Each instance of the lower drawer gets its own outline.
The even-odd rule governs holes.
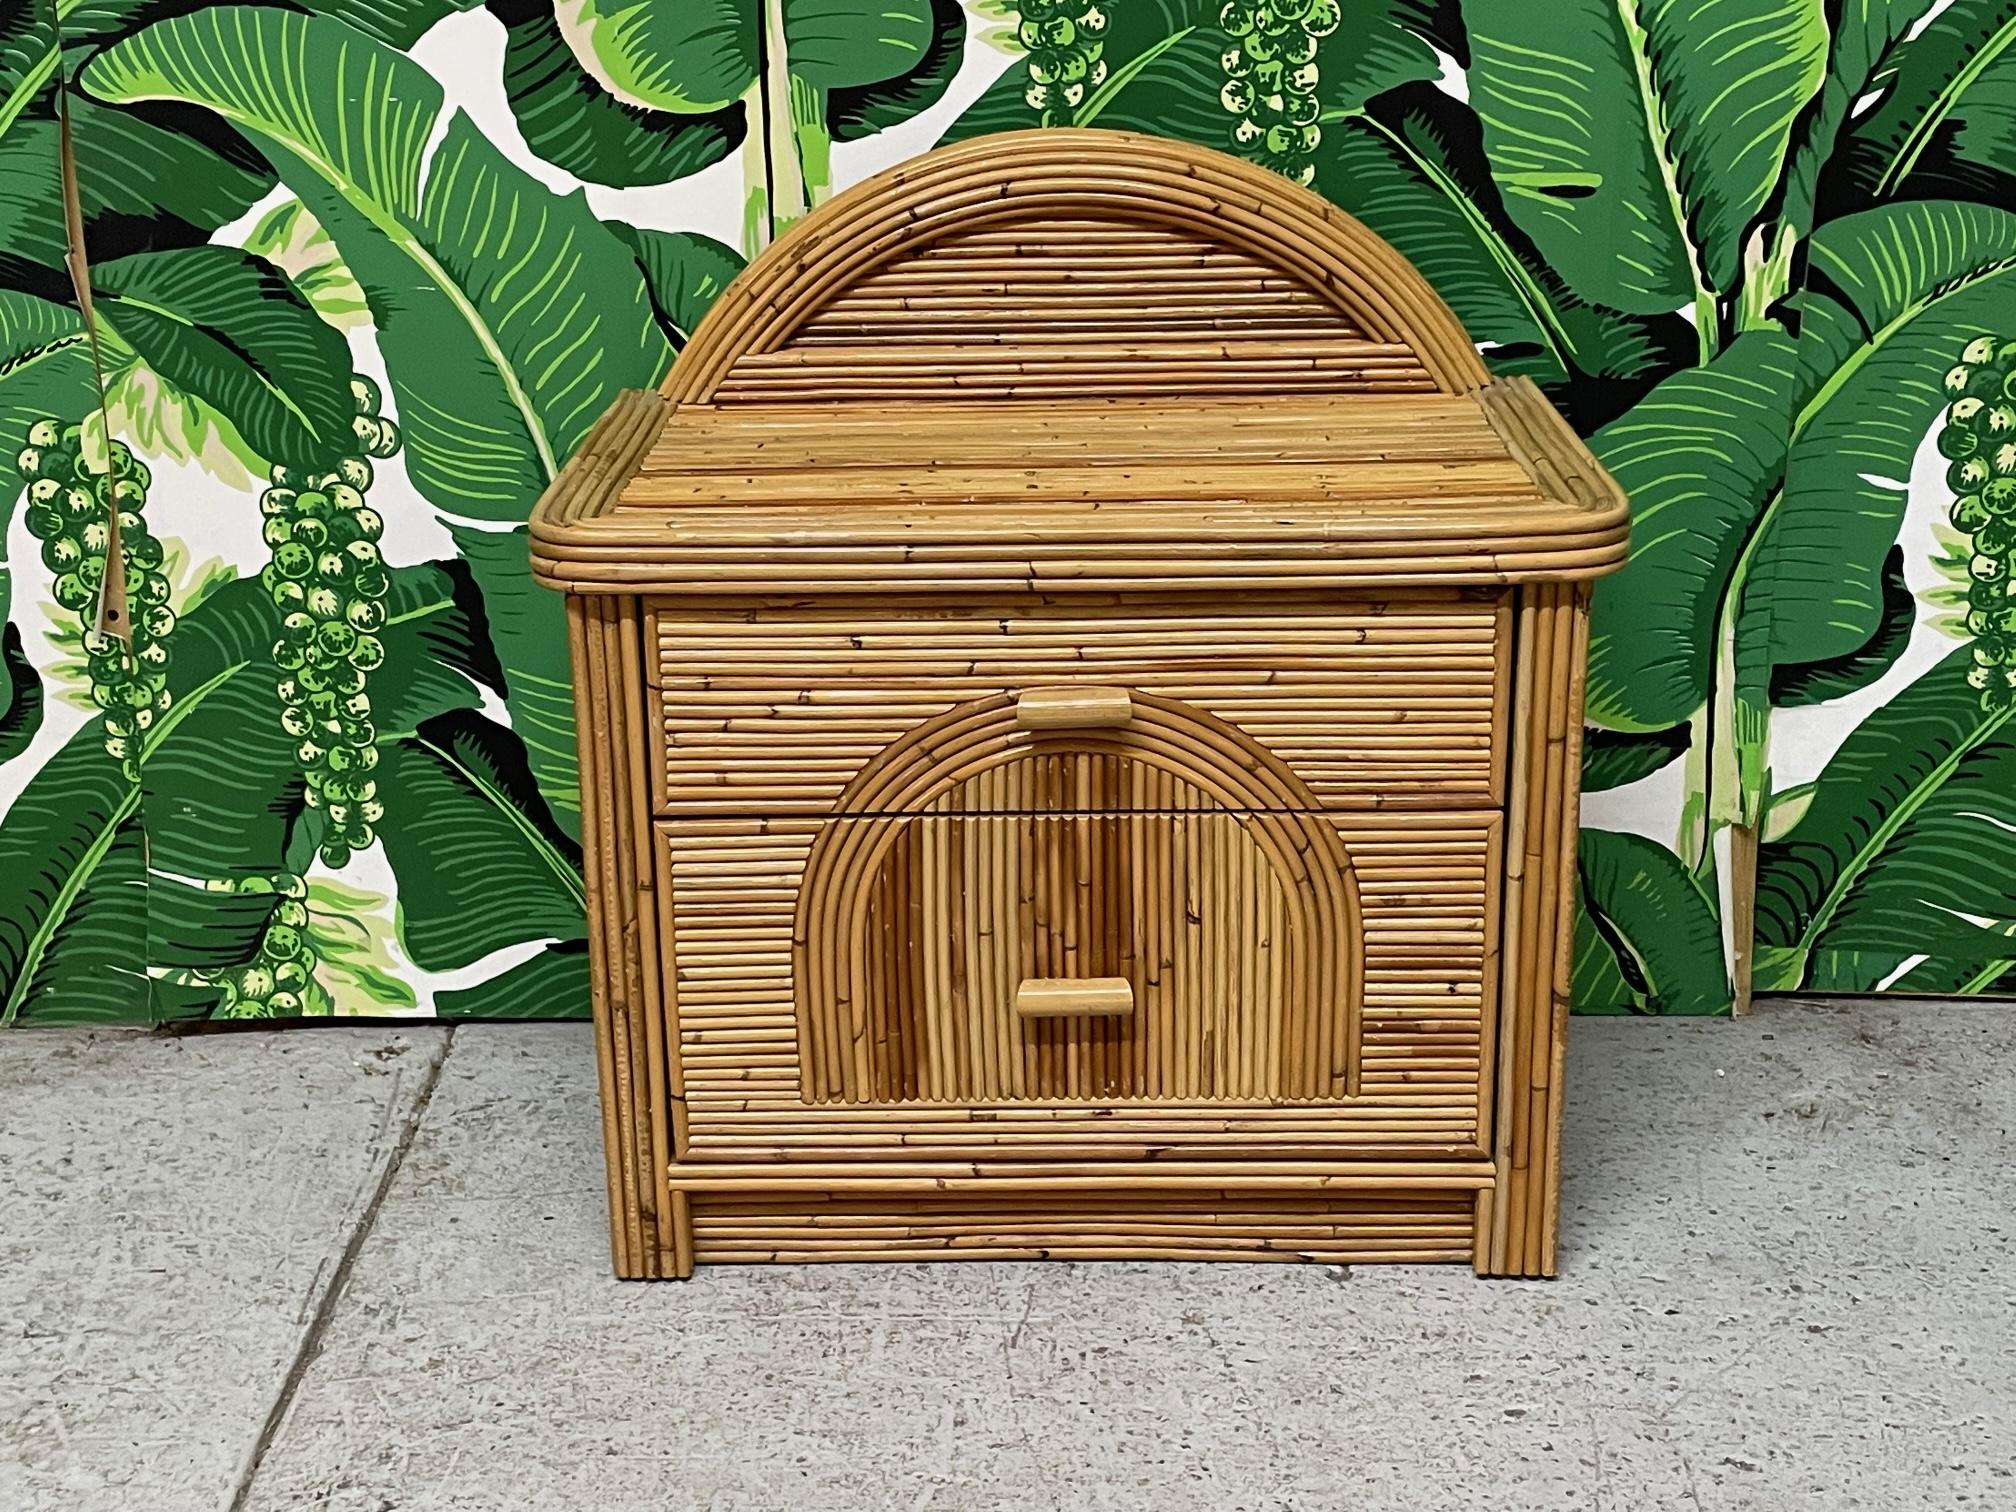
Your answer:
[[[1303,1194],[1233,1189],[1190,1193],[912,1197],[892,1194],[824,1197],[696,1194],[692,1199],[694,1258],[701,1263],[735,1263],[960,1259],[1112,1259],[1347,1263],[1472,1261],[1476,1193],[1458,1190],[1345,1194]]]
[[[1294,838],[1251,834],[1285,817],[1221,812],[1173,815],[663,821],[658,828],[662,954],[676,1026],[689,1155],[718,1159],[919,1158],[1153,1158],[1171,1154],[1325,1156],[1344,1152],[1467,1155],[1479,1145],[1495,999],[1497,814],[1335,816],[1327,820],[1348,874],[1349,908],[1298,898],[1270,872],[1265,848]],[[1113,978],[1127,987],[1125,1011],[1050,1018],[1017,1013],[1016,991],[1029,979]],[[1351,1077],[1311,1075],[1346,1054]]]

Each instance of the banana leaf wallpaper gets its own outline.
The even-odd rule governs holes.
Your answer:
[[[1419,264],[1501,371],[1537,380],[1634,497],[1632,557],[1595,601],[1575,992],[1583,1012],[1725,1013],[1739,967],[1764,991],[2016,991],[2016,0],[669,0],[0,0],[0,608],[0,1024],[360,1015],[576,1016],[588,1011],[576,763],[561,600],[529,582],[525,516],[616,391],[660,382],[711,299],[778,230],[843,187],[945,140],[1044,123],[1156,132],[1242,154],[1328,196]],[[95,352],[65,270],[64,108],[95,295]],[[131,644],[99,632],[100,597],[122,609]],[[124,580],[104,581],[115,531]]]

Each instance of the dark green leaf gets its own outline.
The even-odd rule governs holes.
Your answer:
[[[1723,966],[1721,933],[1712,902],[1671,850],[1646,837],[1584,828],[1580,837],[1580,888],[1589,934],[1578,947],[1576,982],[1600,989],[1585,1009],[1606,1007],[1599,999],[1621,981],[1628,995],[1628,1011],[1667,1015],[1705,1015],[1729,1012],[1733,1003]]]
[[[517,734],[473,713],[463,712],[432,719],[386,748],[379,779],[388,809],[396,818],[383,832],[387,857],[398,877],[400,934],[411,959],[427,970],[456,970],[497,949],[539,937],[579,938],[585,930],[585,897],[579,848],[554,820],[535,783]]]
[[[0,632],[0,671],[4,671],[5,683],[0,688],[0,766],[13,760],[26,750],[42,724],[44,697],[40,678],[23,653],[18,625],[8,622]]]
[[[1901,525],[1914,454],[1943,406],[1942,379],[1969,338],[2005,327],[2016,304],[2016,214],[1983,205],[1922,200],[1885,206],[1821,226],[1812,239],[1810,261],[1816,289],[1803,296],[1799,357],[1807,398],[1794,415],[1794,439],[1783,488],[1760,522],[1751,579],[1769,605],[1768,615],[1746,614],[1742,634],[1753,641],[1767,633],[1770,664],[1822,662],[1854,654],[1876,637],[1885,616],[1882,567]]]
[[[121,776],[93,722],[37,771],[0,820],[0,1028],[15,1022],[43,1023],[141,1021],[147,1017],[147,980],[137,967],[147,932],[145,852],[136,787]]]
[[[568,940],[553,944],[525,961],[474,987],[437,993],[435,1001],[437,1016],[446,1020],[493,1019],[527,1020],[584,1019],[591,1017],[590,981],[586,940]]]
[[[782,24],[786,52],[792,77],[819,92],[896,80],[918,69],[931,45],[933,18],[931,0],[782,0]]]
[[[2016,0],[1956,0],[1898,51],[1878,104],[1857,120],[1841,149],[1844,195],[1860,202],[1904,194],[1979,195],[2006,203],[2016,168]]]
[[[1823,703],[1855,693],[1879,680],[1896,662],[1908,645],[1916,620],[1917,600],[1904,580],[1902,548],[1893,547],[1885,562],[1882,574],[1883,615],[1875,633],[1863,646],[1837,659],[1815,663],[1781,665],[1773,668],[1770,683],[1770,701],[1778,707],[1800,707]]]
[[[1839,10],[1832,18],[1826,70],[1821,86],[1793,128],[1791,153],[1785,177],[1783,214],[1801,234],[1811,228],[1818,201],[1836,199],[1835,182],[1848,180],[1840,165],[1850,154],[1837,152],[1840,136],[1857,103],[1879,84],[1892,76],[1904,37],[1935,0],[1837,0]],[[1832,207],[1831,214],[1867,207],[1866,200]]]
[[[1598,584],[1592,611],[1587,716],[1590,723],[1622,731],[1664,730],[1689,720],[1708,697],[1724,603],[1750,530],[1784,466],[1786,418],[1792,379],[1793,343],[1775,332],[1748,332],[1706,367],[1685,370],[1665,380],[1627,414],[1592,436],[1590,446],[1633,501],[1630,553],[1624,570]]]
[[[942,98],[963,63],[967,28],[965,12],[956,0],[929,0],[930,38],[919,60],[906,72],[885,80],[833,88],[827,97],[826,120],[834,141],[859,140],[907,121]]]
[[[445,17],[476,8],[482,0],[290,0],[294,8],[341,20],[380,42],[404,52],[411,49],[426,32]]]
[[[735,249],[698,233],[640,230],[622,223],[610,224],[632,247],[642,268],[660,326],[676,349],[682,349],[711,304],[746,263]]]
[[[1700,291],[1729,289],[1739,276],[1743,233],[1777,186],[1792,122],[1820,84],[1828,32],[1821,0],[1702,0],[1698,3],[1620,6],[1609,0],[1573,0],[1548,7],[1525,0],[1465,0],[1463,10],[1473,57],[1468,74],[1471,101],[1484,121],[1486,148],[1509,208],[1572,287],[1594,302],[1636,313],[1658,313],[1686,304]]]
[[[1685,753],[1691,743],[1692,725],[1680,724],[1667,729],[1626,733],[1591,726],[1585,733],[1582,787],[1585,792],[1603,791],[1630,784],[1654,773]]]
[[[1964,680],[1971,652],[1962,646],[1855,728],[1819,777],[1812,801],[1789,835],[1760,849],[1756,916],[1758,943],[1786,953],[1777,970],[1780,977],[1802,978],[1801,961],[1819,951],[1932,955],[1958,962],[1986,963],[2012,953],[2016,934],[2016,734],[2009,714],[1984,714],[1979,696]]]
[[[103,264],[93,271],[99,314],[152,370],[224,415],[256,454],[270,461],[300,464],[332,460],[355,449],[349,346],[273,264],[235,248],[210,246],[144,254]]]

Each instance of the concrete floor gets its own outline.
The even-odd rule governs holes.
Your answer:
[[[1573,1037],[1562,1280],[1483,1284],[1464,1271],[1122,1265],[715,1269],[682,1286],[609,1281],[590,1042],[583,1026],[349,1028],[191,1038],[43,1033],[0,1035],[0,1508],[10,1512],[330,1512],[921,1509],[1489,1512],[2016,1509],[2016,1265],[2012,1265],[2016,1011],[1892,1002],[1848,1007],[1769,1006],[1745,1023],[1582,1021]]]

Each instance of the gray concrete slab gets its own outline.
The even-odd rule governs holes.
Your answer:
[[[609,1281],[589,1038],[580,1026],[464,1029],[300,1391],[254,1481],[249,1505],[267,1512],[468,1509],[705,1509],[709,1512],[901,1508],[1201,1510],[1785,1512],[2016,1507],[2016,1283],[2009,1208],[2016,1013],[1898,1002],[1844,1009],[1770,1005],[1745,1024],[1582,1021],[1573,1037],[1563,1278],[1555,1283],[1480,1283],[1463,1271],[1108,1265],[714,1269],[683,1285]]]
[[[0,1035],[0,1509],[15,1512],[212,1512],[227,1505],[332,1275],[448,1036],[441,1028],[385,1026],[167,1039],[136,1033],[18,1031]]]

